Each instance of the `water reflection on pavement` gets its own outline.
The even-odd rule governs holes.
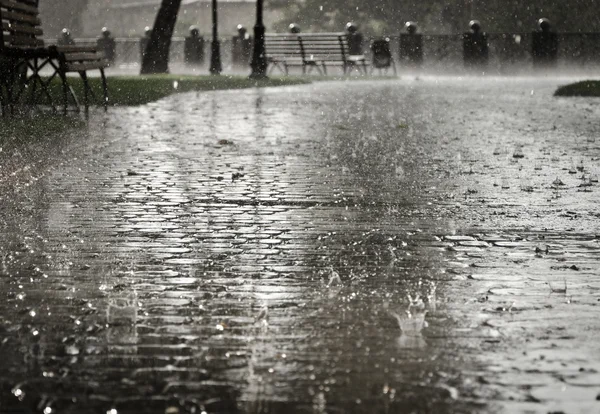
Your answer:
[[[553,348],[536,329],[555,330],[552,322],[538,323],[527,340],[535,349],[520,341],[518,331],[549,302],[542,290],[540,272],[561,281],[571,265],[582,268],[567,286],[579,302],[580,323],[599,329],[591,317],[597,296],[598,242],[590,194],[577,191],[562,168],[563,154],[571,152],[588,166],[599,151],[596,143],[583,152],[576,137],[598,133],[598,126],[584,121],[585,107],[597,116],[599,109],[585,100],[572,104],[548,99],[553,81],[474,81],[430,80],[421,81],[326,83],[305,87],[180,95],[143,107],[92,115],[90,130],[64,155],[56,154],[46,171],[35,168],[3,184],[0,291],[6,299],[0,304],[1,364],[0,412],[27,407],[35,412],[49,408],[56,412],[282,412],[447,413],[546,408],[557,376],[565,375],[576,383],[597,376],[593,344],[583,351],[591,364],[579,375],[545,364],[546,375],[519,372],[519,354]],[[539,162],[560,157],[545,180],[558,174],[567,182],[558,205],[547,201],[555,191],[534,183],[531,192],[511,184],[503,193],[495,183],[521,181],[534,154],[547,154]],[[509,155],[490,158],[496,145],[511,147],[523,140],[523,158]],[[573,213],[553,220],[550,212],[573,200]],[[561,134],[546,126],[559,112],[565,116]],[[564,262],[541,265],[539,261],[560,250]],[[496,103],[475,99],[491,87],[498,96]],[[596,403],[574,405],[569,397],[559,402],[582,410]],[[561,237],[574,225],[578,237]],[[523,272],[540,282],[523,283]],[[532,84],[545,98],[530,94]],[[547,317],[558,304],[542,309]],[[517,377],[520,387],[505,386]],[[564,336],[580,337],[563,327]],[[542,224],[556,231],[544,234]]]

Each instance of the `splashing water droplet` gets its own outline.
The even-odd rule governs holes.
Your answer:
[[[337,286],[342,284],[342,281],[338,273],[332,268],[331,269],[331,274],[327,285],[328,287],[333,286]]]

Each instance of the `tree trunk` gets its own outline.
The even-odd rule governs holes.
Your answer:
[[[169,65],[169,52],[171,40],[182,0],[162,0],[149,41],[144,54],[141,70],[141,74],[161,74],[169,72],[168,63]]]

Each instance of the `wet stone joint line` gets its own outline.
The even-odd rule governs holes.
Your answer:
[[[597,198],[600,151],[600,108],[593,99],[564,100],[551,97],[560,80],[549,78],[422,78],[383,81],[331,82],[282,88],[179,94],[145,106],[92,111],[86,128],[66,134],[42,151],[26,146],[1,152],[5,173],[0,184],[0,413],[388,413],[591,413],[600,411],[600,230]],[[20,160],[18,168],[6,160]]]

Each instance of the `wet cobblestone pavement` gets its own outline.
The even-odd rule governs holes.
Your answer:
[[[147,106],[92,114],[88,131],[5,156],[1,175],[0,260],[0,413],[27,412],[68,413],[325,413],[600,412],[600,234],[598,196],[600,147],[599,100],[551,98],[560,80],[424,78],[394,81],[321,83],[301,87],[178,95]]]

